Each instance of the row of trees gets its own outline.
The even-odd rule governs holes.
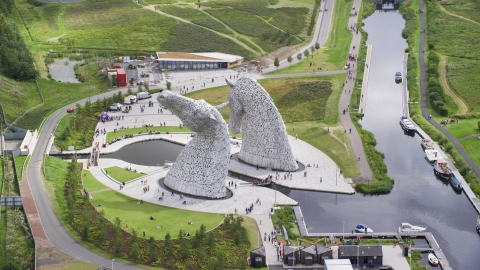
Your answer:
[[[438,71],[440,62],[438,55],[432,51],[428,54],[427,61],[428,59],[426,72],[427,76],[427,90],[429,97],[431,103],[436,112],[442,116],[448,116],[449,112],[446,103],[446,98],[444,90],[442,86],[439,81],[440,75]]]
[[[316,44],[309,49],[306,49],[303,54],[307,59],[310,54],[311,51],[312,56],[313,58],[313,53],[320,48],[320,44],[317,42]],[[274,66],[277,67],[277,71],[280,64],[278,57],[276,57],[274,61]],[[302,53],[298,53],[297,56],[298,61],[302,60]],[[293,60],[292,56],[288,56],[287,61],[288,61],[290,65]]]
[[[35,69],[33,63],[33,59],[28,49],[25,44],[17,26],[9,17],[13,8],[13,0],[0,0],[0,73],[15,80],[24,81],[35,79],[38,73]]]

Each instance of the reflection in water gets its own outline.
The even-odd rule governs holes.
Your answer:
[[[174,162],[180,153],[183,148],[183,146],[161,140],[150,140],[152,141],[147,141],[135,143],[125,146],[116,152],[111,154],[102,155],[101,158],[119,159],[129,163],[147,166],[160,166],[164,165],[165,161]]]
[[[52,79],[56,80],[57,81],[75,83],[80,83],[80,82],[76,77],[74,70],[75,63],[76,64],[82,62],[80,61],[71,61],[67,58],[62,58],[64,59],[57,59],[52,63],[48,65],[50,75],[51,75]]]
[[[400,35],[405,23],[400,14],[393,12],[376,12],[365,20],[365,28],[368,33],[367,44],[373,44],[367,98],[366,113],[361,123],[364,128],[373,132],[378,143],[376,148],[384,153],[389,175],[395,180],[395,186],[390,194],[381,196],[341,195],[294,190],[290,191],[289,196],[299,202],[310,232],[342,232],[342,225],[344,221],[346,231],[350,231],[359,223],[367,223],[375,232],[395,232],[402,222],[408,222],[415,225],[427,225],[429,231],[433,233],[453,269],[477,269],[480,264],[478,253],[480,249],[480,239],[474,228],[477,214],[465,196],[457,194],[445,183],[436,179],[431,165],[426,162],[420,145],[421,137],[406,136],[399,125],[399,119],[402,114],[402,84],[396,84],[392,78],[396,71],[402,70],[404,49],[408,46]]]

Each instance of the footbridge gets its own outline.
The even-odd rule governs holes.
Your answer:
[[[398,10],[400,3],[404,2],[406,0],[373,0],[373,1],[377,6],[377,10]]]

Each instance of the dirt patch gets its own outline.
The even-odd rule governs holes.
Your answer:
[[[468,111],[468,107],[465,103],[450,87],[447,80],[446,76],[447,72],[447,68],[446,57],[442,57],[441,68],[441,81],[444,88],[460,107],[458,114],[466,114]]]
[[[37,269],[65,269],[65,264],[68,264],[78,260],[60,251],[55,247],[43,248],[45,247],[37,248]]]
[[[60,38],[61,38],[67,34],[62,34],[62,35],[48,39],[47,41],[50,42],[54,42],[58,43]]]

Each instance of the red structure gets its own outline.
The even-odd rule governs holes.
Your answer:
[[[126,87],[127,85],[127,79],[125,69],[121,68],[117,68],[119,69],[116,69],[117,75],[117,82],[119,87]]]

